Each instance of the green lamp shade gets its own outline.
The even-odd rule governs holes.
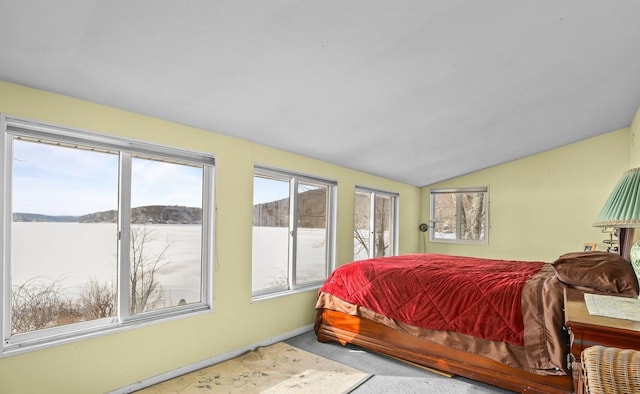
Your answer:
[[[640,167],[626,171],[616,185],[601,211],[594,222],[593,226],[598,227],[640,227]]]

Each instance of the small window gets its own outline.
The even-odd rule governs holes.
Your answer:
[[[387,256],[397,254],[396,244],[397,210],[398,194],[357,187],[355,193],[354,224],[354,260],[360,260],[370,258]]]
[[[1,330],[5,352],[70,339],[94,333],[211,308],[212,225],[213,157],[124,139],[3,117],[0,144],[4,157],[0,165],[8,180],[2,184],[1,239],[3,253],[3,301],[0,305],[4,323]]]
[[[477,244],[488,244],[488,191],[487,187],[474,188],[435,190],[430,191],[430,203],[431,221],[435,223],[430,233],[430,240],[434,242],[447,242]]]
[[[271,169],[256,168],[254,179],[253,231],[252,244],[252,294],[254,299],[316,287],[322,284],[327,277],[333,264],[334,222],[335,182]]]

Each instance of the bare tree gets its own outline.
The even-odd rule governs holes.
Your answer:
[[[485,212],[484,193],[480,192],[473,192],[471,193],[449,193],[436,195],[435,204],[435,208],[437,221],[435,231],[441,233],[455,233],[456,237],[467,240],[478,240],[482,238],[482,235]],[[459,222],[459,235],[457,232],[457,222]]]
[[[360,254],[363,250],[367,256],[370,256],[370,248],[369,243],[371,232],[369,218],[369,196],[360,194],[356,194],[354,225],[354,256]],[[375,207],[375,229],[373,233],[373,241],[375,248],[375,257],[385,257],[389,244],[385,240],[385,231],[388,231],[389,224],[388,222],[390,209],[388,201],[377,197]]]
[[[354,202],[354,257],[365,255],[364,256],[369,257],[369,240],[370,232],[369,228],[370,222],[369,218],[370,212],[369,208],[370,200],[370,195],[356,191]]]
[[[11,303],[11,333],[21,333],[48,328],[79,321],[81,317],[77,306],[72,299],[65,296],[59,280],[43,280],[34,278],[19,286],[14,286],[12,290]]]
[[[385,240],[385,230],[388,230],[389,223],[388,222],[388,212],[389,214],[388,200],[379,198],[376,198],[375,213],[375,219],[376,231],[374,235],[376,247],[375,251],[376,253],[376,257],[385,257],[387,249],[389,245]]]
[[[89,282],[84,288],[80,296],[79,303],[85,320],[90,320],[114,316],[116,314],[117,296],[117,291],[112,283],[104,282],[98,282],[95,278],[91,278]]]
[[[168,242],[158,253],[152,254],[147,253],[145,249],[147,245],[155,240],[155,234],[144,226],[139,227],[132,227],[131,234],[131,254],[130,258],[131,262],[130,273],[130,314],[153,310],[163,302],[164,298],[162,286],[158,280],[157,275],[170,263],[167,259],[166,254],[174,242]]]
[[[130,283],[130,314],[153,310],[164,301],[164,293],[157,276],[170,262],[166,260],[166,254],[174,242],[169,242],[158,252],[154,254],[148,253],[148,245],[155,241],[155,233],[144,226],[131,228]],[[107,317],[115,315],[117,303],[117,290],[112,283],[99,282],[92,278],[85,288],[80,298],[81,308],[88,319],[93,319]]]
[[[354,238],[355,242],[354,247],[354,256],[359,255],[363,250],[368,257],[369,255],[369,246],[368,248],[369,236],[368,238],[369,233],[368,230],[360,228],[362,226],[359,226],[356,219],[354,227]]]
[[[484,213],[484,193],[468,193],[462,195],[462,209],[460,210],[461,218],[461,233],[462,239],[466,239],[477,240],[481,238],[481,233],[483,220],[482,220]]]
[[[33,278],[21,285],[13,287],[11,297],[11,333],[22,333],[59,326],[72,323],[114,316],[117,312],[117,290],[112,282],[101,282],[92,277],[79,294],[75,296],[62,288],[62,280],[45,280],[38,278]],[[174,242],[168,242],[158,253],[149,253],[145,247],[155,240],[153,231],[143,226],[131,229],[131,260],[130,283],[131,289],[130,310],[131,314],[152,310],[164,301],[164,293],[157,276],[169,263],[166,254]]]

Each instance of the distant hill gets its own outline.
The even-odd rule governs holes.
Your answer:
[[[78,216],[54,216],[41,214],[27,213],[13,213],[13,221],[16,222],[78,222]]]
[[[175,206],[155,205],[132,208],[131,214],[133,223],[138,224],[201,224],[202,220],[202,209],[195,207]],[[108,210],[110,211],[97,212],[79,216],[57,216],[28,213],[13,213],[13,222],[67,222],[90,223],[115,223],[117,219],[117,210]]]
[[[326,191],[322,189],[314,189],[298,194],[298,226],[309,228],[322,228],[326,226],[326,204],[327,202]],[[278,227],[287,227],[289,224],[289,198],[264,203],[253,205],[253,226]]]
[[[140,224],[201,224],[202,220],[202,209],[195,207],[175,206],[155,205],[153,206],[147,206],[132,208],[131,217],[133,223]],[[113,210],[98,212],[85,215],[79,217],[77,222],[84,223],[99,223],[104,222],[115,223],[117,211]]]

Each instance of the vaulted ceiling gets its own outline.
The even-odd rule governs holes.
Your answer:
[[[629,126],[640,104],[640,0],[530,0],[526,1],[470,0],[250,0],[138,0],[134,1],[62,0],[0,0],[0,80],[76,97],[249,140],[419,186],[432,183]]]

